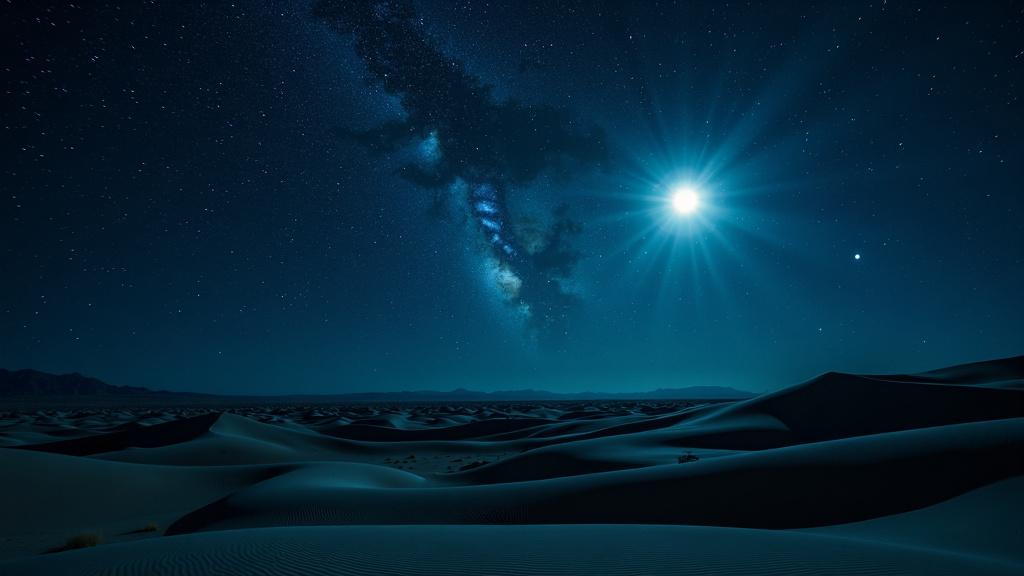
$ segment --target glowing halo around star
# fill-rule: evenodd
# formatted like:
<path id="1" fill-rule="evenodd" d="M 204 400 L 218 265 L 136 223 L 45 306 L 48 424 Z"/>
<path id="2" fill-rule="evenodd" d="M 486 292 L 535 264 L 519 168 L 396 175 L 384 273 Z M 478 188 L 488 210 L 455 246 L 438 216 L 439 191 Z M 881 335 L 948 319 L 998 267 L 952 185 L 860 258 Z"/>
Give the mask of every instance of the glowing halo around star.
<path id="1" fill-rule="evenodd" d="M 732 307 L 753 297 L 755 286 L 764 298 L 774 297 L 794 282 L 787 273 L 790 259 L 807 257 L 798 252 L 791 235 L 807 223 L 789 210 L 794 199 L 812 197 L 827 176 L 794 171 L 791 159 L 807 153 L 807 140 L 797 132 L 785 133 L 774 128 L 787 124 L 786 81 L 801 79 L 801 64 L 794 61 L 788 75 L 776 75 L 752 97 L 734 97 L 726 85 L 709 84 L 703 94 L 686 80 L 660 94 L 662 104 L 629 139 L 625 134 L 615 169 L 601 185 L 602 204 L 589 219 L 590 233 L 613 239 L 614 244 L 601 254 L 603 266 L 631 271 L 616 279 L 609 275 L 605 289 L 627 291 L 651 309 L 651 322 L 677 335 L 713 309 L 728 317 Z M 858 245 L 845 256 L 861 264 L 870 259 L 865 253 L 856 259 Z M 676 99 L 677 90 L 692 96 Z"/>
<path id="2" fill-rule="evenodd" d="M 685 185 L 677 187 L 672 191 L 670 199 L 671 207 L 676 214 L 683 215 L 689 215 L 695 213 L 700 207 L 700 193 L 692 186 Z"/>

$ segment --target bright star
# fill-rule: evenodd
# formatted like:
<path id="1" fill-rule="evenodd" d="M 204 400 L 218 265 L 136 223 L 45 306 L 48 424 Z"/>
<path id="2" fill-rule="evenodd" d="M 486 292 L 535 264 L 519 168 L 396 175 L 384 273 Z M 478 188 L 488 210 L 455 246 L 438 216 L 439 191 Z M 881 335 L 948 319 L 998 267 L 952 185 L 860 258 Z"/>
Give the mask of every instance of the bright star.
<path id="1" fill-rule="evenodd" d="M 854 255 L 854 259 L 856 260 L 860 260 L 861 259 L 861 255 L 858 253 Z"/>
<path id="2" fill-rule="evenodd" d="M 683 215 L 688 215 L 693 213 L 699 208 L 700 202 L 700 196 L 694 188 L 687 186 L 683 186 L 674 190 L 671 197 L 671 202 L 673 210 L 677 213 Z"/>

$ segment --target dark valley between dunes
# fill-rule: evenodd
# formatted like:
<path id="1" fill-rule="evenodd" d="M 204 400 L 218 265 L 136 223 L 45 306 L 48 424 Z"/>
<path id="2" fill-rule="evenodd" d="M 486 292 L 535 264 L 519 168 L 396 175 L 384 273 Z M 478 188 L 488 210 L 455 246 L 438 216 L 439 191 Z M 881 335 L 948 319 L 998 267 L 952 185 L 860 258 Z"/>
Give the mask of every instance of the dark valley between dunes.
<path id="1" fill-rule="evenodd" d="M 1024 567 L 1021 511 L 1024 507 L 1024 356 L 906 375 L 827 374 L 781 390 L 749 398 L 601 399 L 373 402 L 246 401 L 234 406 L 198 402 L 171 407 L 135 406 L 122 394 L 105 394 L 107 403 L 69 409 L 44 406 L 49 393 L 68 393 L 60 386 L 35 387 L 39 409 L 26 408 L 24 387 L 0 417 L 3 523 L 0 527 L 0 574 L 473 574 L 496 573 L 624 574 L 1019 574 Z"/>

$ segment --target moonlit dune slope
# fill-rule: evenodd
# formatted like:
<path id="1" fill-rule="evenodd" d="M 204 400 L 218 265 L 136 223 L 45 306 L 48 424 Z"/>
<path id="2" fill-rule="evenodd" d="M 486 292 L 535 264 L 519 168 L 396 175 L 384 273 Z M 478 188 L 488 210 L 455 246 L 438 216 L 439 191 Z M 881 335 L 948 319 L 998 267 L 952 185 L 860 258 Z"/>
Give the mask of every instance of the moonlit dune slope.
<path id="1" fill-rule="evenodd" d="M 0 529 L 0 572 L 7 574 L 250 574 L 255 568 L 277 574 L 605 573 L 612 574 L 1013 574 L 1024 569 L 1020 509 L 1024 502 L 1024 416 L 1021 357 L 912 375 L 864 376 L 831 373 L 771 394 L 732 402 L 613 401 L 355 406 L 250 406 L 229 411 L 148 411 L 133 420 L 122 410 L 10 414 L 0 421 L 13 446 L 0 449 L 2 506 L 13 513 Z M 101 533 L 105 543 L 94 548 L 45 554 L 82 530 Z"/>

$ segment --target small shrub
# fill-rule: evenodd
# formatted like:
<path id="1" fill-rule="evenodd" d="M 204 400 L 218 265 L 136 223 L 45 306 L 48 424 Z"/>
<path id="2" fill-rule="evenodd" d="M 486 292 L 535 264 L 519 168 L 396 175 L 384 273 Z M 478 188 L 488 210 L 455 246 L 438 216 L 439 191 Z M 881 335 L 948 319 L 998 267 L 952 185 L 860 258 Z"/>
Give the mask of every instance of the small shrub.
<path id="1" fill-rule="evenodd" d="M 684 463 L 696 461 L 700 458 L 690 452 L 686 452 L 685 454 L 679 455 L 677 459 L 678 463 Z"/>
<path id="2" fill-rule="evenodd" d="M 155 532 L 159 530 L 159 526 L 154 522 L 149 522 L 139 531 L 144 532 Z"/>
<path id="3" fill-rule="evenodd" d="M 103 540 L 102 536 L 98 533 L 94 532 L 84 532 L 73 536 L 68 539 L 63 547 L 59 548 L 59 550 L 69 550 L 92 547 L 102 544 Z"/>

